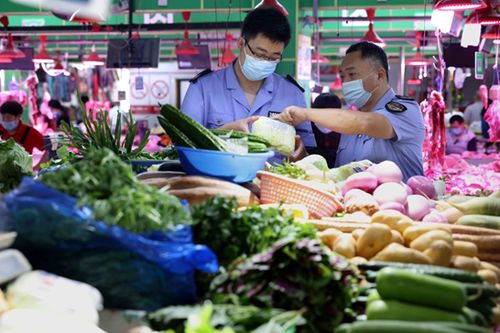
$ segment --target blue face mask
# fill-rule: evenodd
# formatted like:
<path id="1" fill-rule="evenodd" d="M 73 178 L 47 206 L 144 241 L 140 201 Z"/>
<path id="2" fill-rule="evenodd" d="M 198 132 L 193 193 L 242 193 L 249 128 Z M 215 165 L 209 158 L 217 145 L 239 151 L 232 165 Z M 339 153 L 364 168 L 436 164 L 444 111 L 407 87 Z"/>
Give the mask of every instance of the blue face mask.
<path id="1" fill-rule="evenodd" d="M 18 121 L 3 121 L 2 119 L 1 123 L 4 128 L 8 131 L 13 131 L 17 128 L 18 124 Z"/>
<path id="2" fill-rule="evenodd" d="M 239 61 L 242 72 L 247 79 L 251 81 L 259 81 L 264 79 L 271 75 L 275 70 L 278 62 L 273 62 L 265 60 L 256 59 L 250 55 L 243 49 L 245 53 L 245 60 L 243 64 L 241 64 L 241 60 Z"/>
<path id="3" fill-rule="evenodd" d="M 458 136 L 462 134 L 463 132 L 461 128 L 451 128 L 450 130 L 451 134 L 454 134 L 452 135 Z"/>
<path id="4" fill-rule="evenodd" d="M 342 84 L 342 89 L 345 101 L 350 105 L 356 106 L 358 109 L 364 106 L 372 96 L 373 91 L 371 92 L 366 91 L 363 86 L 363 79 L 359 79 L 348 82 Z"/>

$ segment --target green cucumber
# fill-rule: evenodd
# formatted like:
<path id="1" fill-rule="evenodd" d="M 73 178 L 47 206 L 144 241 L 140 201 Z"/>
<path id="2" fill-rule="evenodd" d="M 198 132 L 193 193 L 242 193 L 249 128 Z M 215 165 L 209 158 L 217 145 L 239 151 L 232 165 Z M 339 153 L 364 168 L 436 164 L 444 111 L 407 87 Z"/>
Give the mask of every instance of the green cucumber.
<path id="1" fill-rule="evenodd" d="M 462 311 L 463 314 L 469 324 L 477 325 L 485 327 L 489 325 L 483 315 L 479 312 L 470 308 L 466 307 L 464 307 Z"/>
<path id="2" fill-rule="evenodd" d="M 203 149 L 223 151 L 227 151 L 224 145 L 218 137 L 196 121 L 173 106 L 167 104 L 162 106 L 160 113 L 167 121 L 181 132 L 195 144 L 196 148 Z"/>
<path id="3" fill-rule="evenodd" d="M 176 146 L 179 146 L 192 148 L 196 148 L 195 144 L 186 136 L 171 124 L 164 118 L 162 117 L 158 117 L 159 122 L 162 127 Z"/>
<path id="4" fill-rule="evenodd" d="M 265 144 L 253 142 L 247 142 L 247 144 L 249 152 L 255 152 L 253 153 L 261 152 L 265 152 L 269 150 L 267 146 Z"/>
<path id="5" fill-rule="evenodd" d="M 500 230 L 500 216 L 480 215 L 465 215 L 460 217 L 456 223 L 456 224 L 477 227 L 487 228 L 491 229 Z"/>
<path id="6" fill-rule="evenodd" d="M 381 299 L 380 294 L 376 291 L 378 290 L 374 290 L 370 292 L 367 299 L 367 304 L 369 304 L 377 300 L 379 300 Z"/>
<path id="7" fill-rule="evenodd" d="M 433 276 L 417 273 L 407 270 L 389 267 L 380 270 L 377 279 L 377 291 L 384 300 L 395 300 L 408 303 L 437 308 L 453 312 L 460 312 L 467 302 L 465 288 L 461 283 Z"/>
<path id="8" fill-rule="evenodd" d="M 462 333 L 492 333 L 492 330 L 484 327 L 480 327 L 475 325 L 463 324 L 459 323 L 447 322 L 436 322 L 432 324 L 437 324 L 442 325 L 445 327 L 455 329 L 457 333 L 459 332 Z"/>
<path id="9" fill-rule="evenodd" d="M 245 138 L 245 137 L 251 142 L 261 143 L 265 145 L 267 146 L 265 147 L 271 147 L 271 145 L 269 141 L 262 137 L 257 135 L 245 132 L 231 130 L 223 129 L 217 128 L 219 129 L 215 129 L 209 130 L 214 134 L 220 136 L 222 136 L 230 134 L 231 139 L 232 138 Z"/>
<path id="10" fill-rule="evenodd" d="M 367 311 L 366 311 L 368 320 L 392 320 L 415 321 L 425 322 L 436 321 L 440 321 L 466 323 L 464 316 L 460 313 L 452 312 L 439 309 L 422 306 L 393 300 L 376 300 L 367 305 Z M 439 294 L 434 297 L 438 298 Z"/>
<path id="11" fill-rule="evenodd" d="M 421 322 L 417 322 L 393 320 L 376 320 L 372 321 L 360 321 L 353 323 L 340 325 L 335 331 L 335 333 L 451 333 L 468 332 L 466 331 L 460 331 L 455 328 L 447 326 L 447 323 Z M 477 333 L 487 333 L 484 331 L 477 331 Z"/>
<path id="12" fill-rule="evenodd" d="M 495 298 L 500 297 L 500 290 L 488 283 L 483 283 L 479 284 L 475 283 L 464 283 L 463 285 L 465 286 L 467 293 L 469 297 L 474 297 L 474 299 L 484 298 Z"/>
<path id="13" fill-rule="evenodd" d="M 428 265 L 412 264 L 389 262 L 366 262 L 368 263 L 359 264 L 358 268 L 363 271 L 378 271 L 386 267 L 391 267 L 404 269 L 423 274 L 435 276 L 451 280 L 470 283 L 483 283 L 483 280 L 477 273 L 469 272 L 458 269 L 443 267 Z"/>
<path id="14" fill-rule="evenodd" d="M 473 198 L 462 203 L 452 204 L 454 206 L 466 215 L 479 214 L 483 215 L 500 216 L 500 198 L 492 197 L 476 197 L 478 198 Z"/>

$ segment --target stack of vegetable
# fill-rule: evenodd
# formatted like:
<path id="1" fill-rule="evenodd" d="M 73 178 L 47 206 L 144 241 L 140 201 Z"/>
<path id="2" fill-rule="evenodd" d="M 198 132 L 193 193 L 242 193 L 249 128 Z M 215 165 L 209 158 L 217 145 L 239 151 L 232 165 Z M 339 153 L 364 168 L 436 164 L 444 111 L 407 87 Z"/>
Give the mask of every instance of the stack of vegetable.
<path id="1" fill-rule="evenodd" d="M 391 267 L 385 267 L 376 273 L 376 289 L 372 290 L 368 296 L 366 312 L 368 321 L 345 325 L 339 327 L 338 332 L 382 332 L 386 333 L 395 332 L 437 332 L 441 333 L 454 332 L 492 332 L 484 327 L 490 326 L 490 321 L 485 319 L 482 313 L 472 309 L 467 301 L 467 292 L 469 288 L 483 291 L 481 283 L 464 284 L 454 279 L 473 279 L 466 273 L 450 272 L 443 268 L 441 274 L 453 279 L 437 277 L 425 274 L 426 267 L 421 268 L 425 273 L 415 272 L 419 265 L 415 265 L 416 269 L 410 270 Z M 497 290 L 489 288 L 492 298 L 499 295 Z"/>
<path id="2" fill-rule="evenodd" d="M 32 176 L 32 159 L 22 146 L 18 145 L 11 137 L 9 140 L 5 141 L 0 140 L 0 193 L 5 193 L 17 187 L 20 183 L 23 176 Z"/>
<path id="3" fill-rule="evenodd" d="M 238 304 L 269 308 L 279 308 L 287 310 L 305 310 L 304 317 L 307 321 L 306 325 L 297 331 L 312 333 L 321 332 L 330 332 L 344 320 L 346 315 L 350 314 L 349 308 L 356 293 L 356 275 L 347 261 L 337 256 L 324 247 L 316 239 L 305 239 L 299 240 L 288 238 L 278 242 L 269 249 L 241 262 L 235 267 L 217 277 L 212 284 L 212 300 L 216 303 L 226 303 L 236 299 Z"/>
<path id="4" fill-rule="evenodd" d="M 500 310 L 496 304 L 500 295 L 499 289 L 487 283 L 478 275 L 474 273 L 456 269 L 423 265 L 373 262 L 357 265 L 364 274 L 369 283 L 365 289 L 368 296 L 368 308 L 372 302 L 381 298 L 386 301 L 393 300 L 425 305 L 425 302 L 431 302 L 430 306 L 460 312 L 468 323 L 487 327 L 493 324 L 498 325 L 500 321 Z M 402 314 L 400 318 L 372 317 L 367 319 L 386 319 L 419 321 L 424 320 L 433 320 L 432 317 L 418 319 L 409 317 L 414 313 Z M 446 292 L 451 284 L 456 291 L 454 298 L 450 298 Z M 465 304 L 461 296 L 462 291 L 458 292 L 459 288 L 465 290 L 466 295 Z M 444 322 L 444 317 L 433 319 Z M 437 287 L 444 292 L 436 292 Z M 376 282 L 376 290 L 372 288 Z M 440 297 L 431 297 L 438 294 Z M 459 305 L 465 306 L 460 309 Z M 376 311 L 376 315 L 381 314 Z M 462 321 L 461 317 L 457 318 Z"/>
<path id="5" fill-rule="evenodd" d="M 129 166 L 123 162 L 118 156 L 108 149 L 101 149 L 97 150 L 92 148 L 87 151 L 84 159 L 54 171 L 42 174 L 40 180 L 48 186 L 77 198 L 80 205 L 92 208 L 93 219 L 120 226 L 129 231 L 138 233 L 155 230 L 167 231 L 177 224 L 190 224 L 190 220 L 178 199 L 168 194 L 162 193 L 157 189 L 145 185 L 138 181 Z"/>

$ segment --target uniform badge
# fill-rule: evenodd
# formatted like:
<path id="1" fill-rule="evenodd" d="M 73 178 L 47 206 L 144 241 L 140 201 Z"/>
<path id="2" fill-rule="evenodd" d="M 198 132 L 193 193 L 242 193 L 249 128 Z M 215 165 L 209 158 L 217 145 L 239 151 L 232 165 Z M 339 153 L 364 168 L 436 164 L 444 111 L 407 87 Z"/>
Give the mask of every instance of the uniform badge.
<path id="1" fill-rule="evenodd" d="M 407 107 L 404 105 L 400 103 L 393 101 L 390 102 L 385 105 L 385 106 L 387 110 L 394 113 L 395 112 L 400 113 L 398 112 L 403 112 L 407 110 Z"/>
<path id="2" fill-rule="evenodd" d="M 280 112 L 274 111 L 269 111 L 268 113 L 268 117 L 270 118 L 274 118 L 280 114 Z"/>

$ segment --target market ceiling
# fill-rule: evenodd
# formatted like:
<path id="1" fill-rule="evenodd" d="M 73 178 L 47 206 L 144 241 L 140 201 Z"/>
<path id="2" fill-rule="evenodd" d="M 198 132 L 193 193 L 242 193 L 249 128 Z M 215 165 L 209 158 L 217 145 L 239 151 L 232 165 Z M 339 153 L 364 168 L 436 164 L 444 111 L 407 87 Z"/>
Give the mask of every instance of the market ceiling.
<path id="1" fill-rule="evenodd" d="M 415 31 L 427 31 L 426 37 L 429 47 L 423 49 L 424 53 L 434 54 L 433 41 L 433 27 L 430 21 L 432 10 L 432 0 L 317 0 L 318 4 L 320 47 L 321 53 L 333 60 L 339 57 L 348 45 L 360 39 L 367 30 L 369 25 L 365 8 L 376 7 L 374 30 L 387 42 L 386 51 L 391 55 L 398 55 L 402 46 L 410 54 L 415 53 Z M 135 0 L 132 18 L 134 32 L 138 32 L 141 36 L 160 37 L 162 41 L 161 54 L 163 59 L 174 57 L 175 44 L 182 39 L 185 26 L 189 28 L 191 39 L 211 43 L 214 53 L 223 41 L 225 30 L 237 37 L 240 24 L 246 13 L 257 4 L 260 0 Z M 124 38 L 128 30 L 129 14 L 126 10 L 110 15 L 105 22 L 99 22 L 99 26 L 95 26 L 66 21 L 56 17 L 50 12 L 21 5 L 8 0 L 1 0 L 1 14 L 9 17 L 10 24 L 6 30 L 12 32 L 18 39 L 37 47 L 39 35 L 48 35 L 47 52 L 69 53 L 70 58 L 74 58 L 94 44 L 98 53 L 105 54 L 109 38 Z M 312 16 L 314 0 L 280 0 L 289 11 L 294 11 L 300 24 Z M 180 13 L 186 10 L 192 11 L 191 20 L 186 25 Z M 127 1 L 113 0 L 114 8 L 126 8 Z M 160 6 L 163 1 L 168 6 Z"/>

